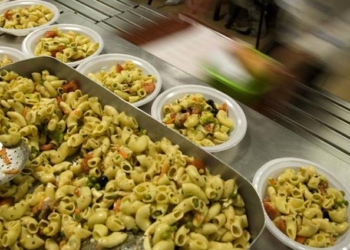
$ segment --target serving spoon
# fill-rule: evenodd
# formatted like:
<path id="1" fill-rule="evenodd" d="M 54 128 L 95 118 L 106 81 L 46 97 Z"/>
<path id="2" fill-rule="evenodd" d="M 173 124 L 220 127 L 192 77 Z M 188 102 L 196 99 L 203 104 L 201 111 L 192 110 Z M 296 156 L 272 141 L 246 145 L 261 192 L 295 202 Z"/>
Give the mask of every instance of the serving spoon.
<path id="1" fill-rule="evenodd" d="M 25 141 L 21 140 L 19 144 L 15 147 L 8 148 L 3 146 L 3 145 L 0 141 L 0 153 L 1 151 L 0 158 L 0 185 L 2 185 L 8 182 L 13 179 L 16 175 L 20 174 L 21 172 L 24 168 L 28 159 L 29 159 L 29 150 L 27 145 Z"/>

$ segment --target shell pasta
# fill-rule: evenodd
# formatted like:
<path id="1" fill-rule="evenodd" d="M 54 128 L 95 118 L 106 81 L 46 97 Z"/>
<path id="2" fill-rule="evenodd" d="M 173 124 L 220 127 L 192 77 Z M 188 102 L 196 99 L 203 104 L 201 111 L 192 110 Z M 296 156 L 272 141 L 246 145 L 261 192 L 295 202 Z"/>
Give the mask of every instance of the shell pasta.
<path id="1" fill-rule="evenodd" d="M 309 246 L 322 248 L 334 245 L 338 237 L 346 232 L 349 227 L 347 215 L 348 202 L 344 197 L 344 192 L 335 188 L 329 186 L 327 178 L 317 172 L 315 167 L 311 166 L 303 166 L 298 169 L 287 168 L 277 179 L 268 179 L 267 196 L 263 202 L 264 207 L 266 212 L 275 225 L 280 230 L 290 238 L 298 242 Z"/>
<path id="2" fill-rule="evenodd" d="M 230 133 L 234 128 L 233 121 L 228 116 L 228 111 L 226 103 L 219 105 L 212 100 L 206 100 L 202 94 L 188 94 L 183 97 L 163 106 L 162 110 L 163 116 L 162 122 L 167 126 L 177 131 L 195 143 L 201 146 L 214 146 L 227 141 Z"/>
<path id="3" fill-rule="evenodd" d="M 135 63 L 131 61 L 127 61 L 122 64 L 117 63 L 117 64 L 112 66 L 108 71 L 102 70 L 96 73 L 89 73 L 88 77 L 107 88 L 123 99 L 129 102 L 133 103 L 145 98 L 152 93 L 155 89 L 155 85 L 157 80 L 155 76 L 151 75 L 145 75 L 141 68 L 137 67 Z"/>
<path id="4" fill-rule="evenodd" d="M 70 31 L 64 32 L 55 27 L 50 30 L 45 32 L 45 36 L 41 38 L 37 44 L 34 49 L 34 56 L 51 56 L 65 63 L 81 60 L 95 53 L 99 47 L 99 43 L 93 41 L 88 37 L 84 35 L 74 31 Z"/>
<path id="5" fill-rule="evenodd" d="M 102 106 L 97 98 L 85 95 L 79 90 L 76 82 L 62 80 L 46 71 L 32 73 L 32 78 L 25 78 L 13 72 L 2 71 L 0 85 L 0 141 L 7 146 L 15 145 L 23 137 L 30 150 L 30 159 L 22 172 L 9 182 L 0 187 L 0 197 L 2 201 L 0 208 L 0 248 L 19 249 L 81 249 L 83 241 L 92 238 L 99 248 L 109 248 L 118 246 L 128 239 L 128 232 L 140 232 L 144 234 L 143 246 L 145 250 L 171 249 L 249 249 L 250 236 L 244 202 L 234 179 L 223 180 L 220 176 L 211 174 L 203 165 L 200 160 L 182 153 L 178 145 L 174 145 L 166 137 L 158 141 L 152 141 L 134 118 L 109 105 Z"/>
<path id="6" fill-rule="evenodd" d="M 36 27 L 44 24 L 48 22 L 53 18 L 54 14 L 50 9 L 42 5 L 33 5 L 28 7 L 18 7 L 8 10 L 4 13 L 0 15 L 0 27 L 7 29 L 24 29 Z"/>

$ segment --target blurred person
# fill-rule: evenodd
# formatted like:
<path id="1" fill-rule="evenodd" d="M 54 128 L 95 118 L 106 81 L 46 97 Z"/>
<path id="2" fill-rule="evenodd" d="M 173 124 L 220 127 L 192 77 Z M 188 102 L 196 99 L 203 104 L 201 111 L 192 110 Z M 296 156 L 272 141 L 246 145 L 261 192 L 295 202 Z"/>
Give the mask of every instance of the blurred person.
<path id="1" fill-rule="evenodd" d="M 232 28 L 237 31 L 241 33 L 246 34 L 253 37 L 256 37 L 258 33 L 259 22 L 262 8 L 262 4 L 261 0 L 229 0 L 229 15 L 227 24 L 224 26 L 227 28 Z M 263 17 L 263 21 L 261 33 L 262 38 L 266 33 L 266 29 L 265 14 Z"/>
<path id="2" fill-rule="evenodd" d="M 306 78 L 310 68 L 321 69 L 325 67 L 330 70 L 345 76 L 350 76 L 350 1 L 338 0 L 327 1 L 321 0 L 275 0 L 275 2 L 280 8 L 280 17 L 277 21 L 276 35 L 276 41 L 278 45 L 267 51 L 269 55 L 286 66 L 286 68 L 300 80 Z M 204 11 L 208 9 L 212 9 L 217 1 L 207 0 L 191 0 L 192 15 L 199 15 Z"/>

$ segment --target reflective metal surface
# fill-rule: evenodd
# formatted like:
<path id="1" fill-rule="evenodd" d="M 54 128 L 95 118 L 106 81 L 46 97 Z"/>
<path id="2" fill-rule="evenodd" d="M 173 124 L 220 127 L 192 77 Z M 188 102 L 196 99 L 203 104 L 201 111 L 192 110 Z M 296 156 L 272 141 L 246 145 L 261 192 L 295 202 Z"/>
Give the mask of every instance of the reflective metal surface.
<path id="1" fill-rule="evenodd" d="M 347 103 L 317 89 L 301 86 L 302 91 L 294 94 L 303 101 L 299 103 L 266 103 L 261 111 L 264 116 L 244 105 L 241 105 L 247 117 L 248 123 L 247 133 L 243 141 L 236 147 L 226 152 L 215 154 L 219 158 L 248 179 L 252 180 L 257 169 L 269 160 L 282 157 L 293 157 L 302 158 L 319 163 L 336 175 L 341 182 L 350 183 L 349 152 L 349 147 L 347 127 L 350 120 L 350 107 Z M 207 85 L 126 41 L 122 39 L 117 35 L 127 33 L 129 28 L 137 27 L 132 23 L 137 23 L 140 18 L 145 18 L 148 22 L 166 18 L 155 10 L 146 6 L 139 5 L 133 6 L 121 1 L 114 0 L 96 1 L 111 6 L 122 6 L 126 8 L 116 7 L 115 15 L 97 22 L 79 12 L 75 13 L 68 3 L 77 1 L 64 1 L 67 5 L 51 0 L 62 12 L 57 23 L 70 23 L 86 25 L 100 33 L 105 40 L 105 47 L 103 53 L 124 53 L 143 58 L 157 68 L 163 79 L 163 89 L 184 84 L 190 84 Z M 259 250 L 263 249 L 280 250 L 288 249 L 265 229 L 263 233 L 253 248 Z M 8 46 L 20 49 L 23 38 L 18 38 L 0 34 L 0 46 Z M 124 13 L 136 13 L 135 20 L 129 20 L 130 16 Z M 141 108 L 145 111 L 150 112 L 151 103 Z M 271 119 L 266 118 L 267 114 Z M 276 121 L 284 126 L 279 125 Z"/>

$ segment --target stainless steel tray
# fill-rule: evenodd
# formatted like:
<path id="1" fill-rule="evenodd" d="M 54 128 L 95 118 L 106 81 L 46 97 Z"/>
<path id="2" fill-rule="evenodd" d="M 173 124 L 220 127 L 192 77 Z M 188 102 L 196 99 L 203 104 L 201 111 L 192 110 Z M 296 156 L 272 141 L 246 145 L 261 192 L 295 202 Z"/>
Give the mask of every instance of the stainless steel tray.
<path id="1" fill-rule="evenodd" d="M 108 104 L 114 107 L 119 111 L 123 111 L 127 114 L 135 117 L 141 127 L 147 130 L 149 136 L 152 140 L 157 141 L 164 137 L 166 137 L 174 143 L 179 145 L 184 154 L 201 159 L 212 174 L 219 174 L 224 179 L 235 179 L 239 188 L 239 192 L 244 200 L 246 206 L 246 210 L 249 223 L 249 229 L 252 239 L 251 245 L 253 245 L 261 234 L 265 225 L 265 219 L 261 202 L 257 193 L 249 181 L 229 166 L 211 154 L 205 151 L 177 133 L 162 124 L 143 111 L 131 105 L 118 97 L 107 89 L 91 80 L 74 69 L 51 57 L 40 57 L 25 60 L 0 68 L 0 70 L 12 70 L 23 76 L 31 77 L 31 72 L 39 72 L 46 70 L 62 79 L 78 81 L 79 87 L 83 93 L 92 96 L 98 97 L 100 102 L 104 105 Z M 137 241 L 136 237 L 133 243 L 129 241 L 115 249 L 142 249 L 140 242 L 140 237 Z M 88 245 L 84 244 L 84 249 L 91 249 Z"/>

